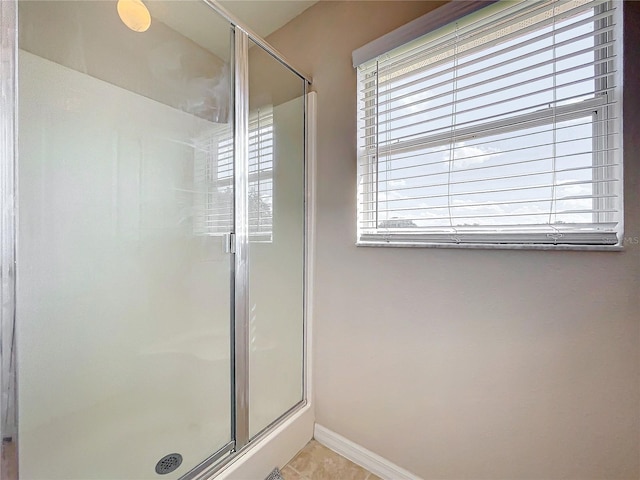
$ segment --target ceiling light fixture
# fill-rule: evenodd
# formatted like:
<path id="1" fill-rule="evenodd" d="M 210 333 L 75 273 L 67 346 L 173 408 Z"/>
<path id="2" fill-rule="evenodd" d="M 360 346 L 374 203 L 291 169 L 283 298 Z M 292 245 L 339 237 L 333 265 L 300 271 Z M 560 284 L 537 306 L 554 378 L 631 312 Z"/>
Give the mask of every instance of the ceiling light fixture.
<path id="1" fill-rule="evenodd" d="M 118 0 L 117 5 L 117 11 L 120 18 L 127 27 L 136 32 L 145 32 L 151 26 L 151 16 L 148 9 L 141 0 Z"/>

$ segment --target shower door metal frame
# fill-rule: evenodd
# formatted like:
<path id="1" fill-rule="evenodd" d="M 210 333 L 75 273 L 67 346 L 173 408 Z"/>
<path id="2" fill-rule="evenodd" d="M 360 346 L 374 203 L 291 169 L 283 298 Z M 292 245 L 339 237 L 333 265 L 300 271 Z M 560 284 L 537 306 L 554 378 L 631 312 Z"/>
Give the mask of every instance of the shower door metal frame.
<path id="1" fill-rule="evenodd" d="M 18 463 L 17 440 L 17 387 L 15 330 L 16 284 L 17 206 L 16 202 L 17 194 L 16 179 L 17 172 L 16 149 L 17 123 L 15 114 L 17 94 L 17 1 L 0 1 L 0 201 L 0 247 L 1 251 L 0 270 L 0 433 L 2 453 L 0 464 L 0 480 L 8 479 L 9 469 L 17 474 Z"/>
<path id="2" fill-rule="evenodd" d="M 232 410 L 231 441 L 180 478 L 203 480 L 209 478 L 274 430 L 285 419 L 307 406 L 309 387 L 307 375 L 308 365 L 307 350 L 308 340 L 309 278 L 311 229 L 310 220 L 310 184 L 307 92 L 312 78 L 287 63 L 284 56 L 236 18 L 214 0 L 201 0 L 229 22 L 233 36 L 234 109 L 234 230 L 232 237 L 233 270 L 231 307 L 232 311 L 232 386 Z M 249 74 L 248 53 L 250 40 L 304 81 L 304 248 L 303 349 L 302 399 L 263 430 L 250 439 L 249 430 L 249 310 L 248 287 L 249 276 L 248 237 L 248 202 L 247 198 L 249 177 L 248 156 Z M 17 104 L 18 74 L 17 57 L 18 45 L 17 0 L 0 0 L 0 226 L 0 415 L 0 437 L 3 441 L 0 480 L 8 480 L 8 464 L 18 473 L 18 402 L 18 381 L 16 369 L 16 263 L 18 214 L 17 195 Z M 6 441 L 12 442 L 14 448 L 5 449 Z"/>
<path id="3" fill-rule="evenodd" d="M 312 157 L 315 146 L 315 119 L 310 119 L 310 105 L 315 110 L 315 98 L 309 99 L 309 87 L 312 83 L 311 77 L 287 63 L 283 55 L 246 27 L 214 0 L 202 0 L 232 24 L 234 33 L 233 45 L 234 99 L 234 233 L 232 238 L 234 254 L 232 316 L 232 329 L 234 336 L 232 343 L 233 400 L 232 429 L 235 438 L 234 447 L 226 458 L 221 450 L 178 480 L 209 480 L 248 450 L 251 446 L 269 435 L 284 421 L 306 407 L 310 396 L 308 347 L 310 342 L 308 319 L 311 306 L 311 295 L 310 288 L 312 260 L 314 190 L 313 185 L 315 161 Z M 303 131 L 304 137 L 303 160 L 304 215 L 303 282 L 303 302 L 302 399 L 272 421 L 269 425 L 252 437 L 249 432 L 249 355 L 250 349 L 249 326 L 249 256 L 248 207 L 247 196 L 249 181 L 248 147 L 249 141 L 249 42 L 254 43 L 282 65 L 303 80 Z"/>
<path id="4" fill-rule="evenodd" d="M 185 475 L 179 480 L 208 480 L 248 450 L 252 443 L 256 443 L 271 433 L 285 420 L 307 406 L 310 392 L 308 347 L 309 343 L 308 319 L 311 299 L 310 289 L 313 227 L 311 220 L 314 190 L 312 186 L 314 174 L 309 165 L 311 149 L 315 149 L 315 136 L 310 138 L 309 124 L 316 121 L 309 118 L 309 87 L 312 83 L 311 77 L 288 63 L 283 55 L 241 22 L 215 0 L 201 0 L 228 21 L 233 27 L 233 53 L 231 57 L 233 62 L 234 106 L 234 232 L 232 236 L 232 253 L 234 257 L 232 305 L 232 388 L 234 395 L 232 403 L 232 443 L 234 447 L 226 458 L 222 449 Z M 250 310 L 248 290 L 249 280 L 248 190 L 249 180 L 248 148 L 249 140 L 249 42 L 254 43 L 282 65 L 304 81 L 303 102 L 304 107 L 303 122 L 304 145 L 303 152 L 304 223 L 303 274 L 303 302 L 302 399 L 286 411 L 261 431 L 251 438 L 249 431 L 249 314 Z M 315 97 L 312 102 L 315 108 Z"/>
<path id="5" fill-rule="evenodd" d="M 233 55 L 234 67 L 234 215 L 235 267 L 233 273 L 234 277 L 232 327 L 234 333 L 233 344 L 233 386 L 235 402 L 234 415 L 235 451 L 239 450 L 249 442 L 249 314 L 250 309 L 248 292 L 249 274 L 248 198 L 249 154 L 248 150 L 249 134 L 248 118 L 249 114 L 249 99 L 248 95 L 249 81 L 249 68 L 248 53 L 249 39 L 247 33 L 236 25 L 234 31 L 234 50 Z"/>
<path id="6" fill-rule="evenodd" d="M 284 55 L 277 50 L 251 29 L 242 22 L 234 15 L 221 5 L 219 4 L 217 0 L 200 0 L 208 5 L 215 11 L 229 22 L 235 27 L 246 33 L 249 39 L 264 50 L 285 67 L 305 81 L 307 85 L 312 85 L 312 77 L 301 70 L 288 63 Z"/>

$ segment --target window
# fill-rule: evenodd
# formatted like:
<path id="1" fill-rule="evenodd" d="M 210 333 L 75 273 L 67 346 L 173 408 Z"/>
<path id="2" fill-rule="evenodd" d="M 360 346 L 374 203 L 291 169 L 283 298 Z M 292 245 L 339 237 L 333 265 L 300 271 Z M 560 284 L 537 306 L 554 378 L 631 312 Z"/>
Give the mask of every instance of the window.
<path id="1" fill-rule="evenodd" d="M 195 169 L 196 189 L 198 196 L 195 229 L 198 235 L 218 235 L 233 232 L 233 176 L 234 140 L 229 126 L 225 125 L 222 130 L 208 134 L 196 143 Z M 250 114 L 249 123 L 249 183 L 248 187 L 249 199 L 248 203 L 249 213 L 249 234 L 252 241 L 272 241 L 273 159 L 274 136 L 273 112 L 271 107 L 266 107 Z"/>
<path id="2" fill-rule="evenodd" d="M 621 26 L 615 2 L 582 0 L 562 1 L 524 1 L 497 2 L 358 66 L 359 178 L 358 201 L 358 243 L 362 245 L 397 244 L 620 245 L 622 234 L 621 95 L 618 75 Z"/>

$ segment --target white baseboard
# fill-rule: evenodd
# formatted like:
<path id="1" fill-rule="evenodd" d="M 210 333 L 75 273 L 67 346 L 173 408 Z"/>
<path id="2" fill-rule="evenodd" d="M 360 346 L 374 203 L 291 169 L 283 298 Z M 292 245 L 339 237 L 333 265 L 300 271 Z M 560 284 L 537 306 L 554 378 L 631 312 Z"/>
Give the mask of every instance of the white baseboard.
<path id="1" fill-rule="evenodd" d="M 385 480 L 423 480 L 419 477 L 384 458 L 347 439 L 336 433 L 316 423 L 314 429 L 314 438 L 320 443 Z"/>

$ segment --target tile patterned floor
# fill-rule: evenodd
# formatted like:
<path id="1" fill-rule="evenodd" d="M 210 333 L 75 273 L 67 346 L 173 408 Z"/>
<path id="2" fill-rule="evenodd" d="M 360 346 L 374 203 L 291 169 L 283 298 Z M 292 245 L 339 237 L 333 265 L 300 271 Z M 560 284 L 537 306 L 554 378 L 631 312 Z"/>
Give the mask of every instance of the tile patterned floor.
<path id="1" fill-rule="evenodd" d="M 382 480 L 375 475 L 320 444 L 312 439 L 282 470 L 282 474 L 285 480 Z"/>
<path id="2" fill-rule="evenodd" d="M 380 478 L 313 440 L 311 440 L 282 470 L 282 474 L 285 480 L 381 480 Z M 7 480 L 17 479 L 16 471 L 8 465 L 7 460 L 13 458 L 14 443 L 4 443 L 2 450 L 2 464 L 6 470 L 2 473 L 7 475 Z"/>
<path id="3" fill-rule="evenodd" d="M 1 446 L 2 451 L 1 455 L 0 470 L 0 478 L 8 480 L 17 480 L 17 470 L 15 462 L 15 443 L 10 441 L 2 441 Z"/>

